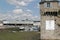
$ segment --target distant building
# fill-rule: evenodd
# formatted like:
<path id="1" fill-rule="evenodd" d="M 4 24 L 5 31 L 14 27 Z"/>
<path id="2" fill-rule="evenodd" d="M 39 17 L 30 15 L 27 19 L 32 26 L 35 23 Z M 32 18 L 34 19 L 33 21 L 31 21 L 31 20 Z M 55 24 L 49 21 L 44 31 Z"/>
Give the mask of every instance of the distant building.
<path id="1" fill-rule="evenodd" d="M 39 21 L 34 22 L 36 21 L 26 20 L 16 21 L 18 20 L 14 21 L 9 21 L 3 20 L 5 21 L 1 21 L 0 24 L 1 28 L 0 29 L 7 28 L 13 28 L 18 27 L 20 29 L 25 29 L 25 31 L 29 31 L 31 29 L 32 32 L 34 28 L 36 28 L 40 27 L 39 23 L 41 22 Z M 38 29 L 37 28 L 37 30 L 38 30 Z"/>
<path id="2" fill-rule="evenodd" d="M 40 9 L 41 13 L 40 11 L 41 17 L 41 39 L 51 39 L 49 40 L 59 39 L 60 40 L 60 4 L 59 0 L 41 0 L 40 5 Z"/>
<path id="3" fill-rule="evenodd" d="M 34 24 L 32 25 L 40 27 L 41 26 L 40 21 L 34 21 Z"/>

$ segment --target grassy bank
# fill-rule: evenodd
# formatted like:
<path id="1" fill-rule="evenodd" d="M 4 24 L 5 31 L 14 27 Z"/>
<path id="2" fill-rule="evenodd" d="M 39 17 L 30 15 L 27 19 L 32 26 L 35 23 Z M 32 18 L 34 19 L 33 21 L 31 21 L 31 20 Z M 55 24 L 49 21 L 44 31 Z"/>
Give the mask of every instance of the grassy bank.
<path id="1" fill-rule="evenodd" d="M 14 32 L 16 33 L 12 32 L 0 32 L 0 40 L 37 40 L 39 35 L 38 34 L 37 32 Z"/>

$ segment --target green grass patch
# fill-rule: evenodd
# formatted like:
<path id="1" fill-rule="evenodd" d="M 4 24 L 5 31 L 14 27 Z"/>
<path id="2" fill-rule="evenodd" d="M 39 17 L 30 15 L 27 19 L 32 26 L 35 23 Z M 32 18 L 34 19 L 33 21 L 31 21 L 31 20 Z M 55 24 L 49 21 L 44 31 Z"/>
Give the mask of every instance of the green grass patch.
<path id="1" fill-rule="evenodd" d="M 10 32 L 0 32 L 0 40 L 37 40 L 38 39 L 37 36 L 38 38 L 38 33 L 36 32 L 14 32 L 16 33 Z"/>

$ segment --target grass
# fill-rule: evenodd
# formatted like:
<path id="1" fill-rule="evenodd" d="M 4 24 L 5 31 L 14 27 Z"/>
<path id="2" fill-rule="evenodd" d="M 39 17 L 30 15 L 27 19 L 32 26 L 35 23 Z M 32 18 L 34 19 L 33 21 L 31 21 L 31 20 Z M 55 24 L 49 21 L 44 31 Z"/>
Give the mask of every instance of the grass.
<path id="1" fill-rule="evenodd" d="M 14 32 L 16 33 L 10 32 L 0 32 L 0 40 L 37 40 L 38 33 L 36 32 Z"/>

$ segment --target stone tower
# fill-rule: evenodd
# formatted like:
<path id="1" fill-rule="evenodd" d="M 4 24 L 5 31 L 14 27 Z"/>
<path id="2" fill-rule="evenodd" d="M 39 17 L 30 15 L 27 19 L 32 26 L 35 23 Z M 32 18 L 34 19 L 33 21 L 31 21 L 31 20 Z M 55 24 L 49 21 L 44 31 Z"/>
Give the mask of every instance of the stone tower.
<path id="1" fill-rule="evenodd" d="M 41 39 L 60 39 L 60 10 L 59 12 L 60 8 L 60 5 L 58 0 L 41 0 L 40 4 L 40 8 L 41 20 Z"/>

